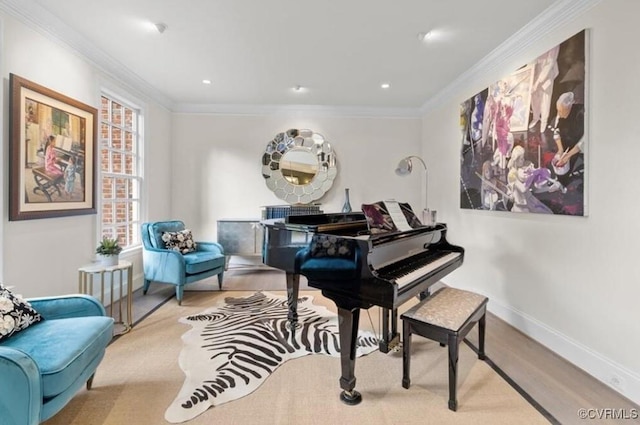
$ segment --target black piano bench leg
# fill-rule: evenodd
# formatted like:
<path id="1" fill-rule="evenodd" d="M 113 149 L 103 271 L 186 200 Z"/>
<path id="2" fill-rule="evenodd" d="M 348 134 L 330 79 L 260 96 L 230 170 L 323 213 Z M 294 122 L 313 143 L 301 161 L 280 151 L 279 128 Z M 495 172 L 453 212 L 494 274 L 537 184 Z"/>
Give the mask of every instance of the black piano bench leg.
<path id="1" fill-rule="evenodd" d="M 485 336 L 486 316 L 486 311 L 479 320 L 478 323 L 479 340 L 478 357 L 479 360 L 486 360 L 485 352 L 484 347 L 485 349 Z"/>
<path id="2" fill-rule="evenodd" d="M 408 389 L 410 386 L 410 365 L 411 343 L 411 326 L 409 322 L 405 320 L 403 323 L 403 345 L 402 343 L 403 351 L 403 373 L 402 384 L 403 388 Z"/>
<path id="3" fill-rule="evenodd" d="M 462 339 L 459 339 L 457 333 L 448 335 L 448 353 L 449 375 L 449 397 L 448 406 L 451 411 L 456 411 L 457 407 L 457 388 L 458 362 L 459 344 Z"/>

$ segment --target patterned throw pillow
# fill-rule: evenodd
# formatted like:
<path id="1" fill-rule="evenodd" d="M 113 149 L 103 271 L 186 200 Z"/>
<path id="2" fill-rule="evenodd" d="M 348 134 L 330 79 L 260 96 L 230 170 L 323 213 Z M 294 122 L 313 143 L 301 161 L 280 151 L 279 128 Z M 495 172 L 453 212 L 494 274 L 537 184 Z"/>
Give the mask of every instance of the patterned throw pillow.
<path id="1" fill-rule="evenodd" d="M 167 249 L 173 250 L 185 254 L 196 250 L 196 243 L 194 242 L 191 230 L 185 228 L 185 230 L 174 232 L 163 232 L 162 239 L 164 242 Z"/>
<path id="2" fill-rule="evenodd" d="M 350 240 L 330 235 L 319 234 L 314 236 L 310 245 L 310 256 L 317 258 L 329 257 L 342 258 L 350 258 L 353 256 L 354 242 Z"/>
<path id="3" fill-rule="evenodd" d="M 19 295 L 14 294 L 0 283 L 0 341 L 5 340 L 20 331 L 25 329 L 31 325 L 44 319 L 32 306 Z"/>

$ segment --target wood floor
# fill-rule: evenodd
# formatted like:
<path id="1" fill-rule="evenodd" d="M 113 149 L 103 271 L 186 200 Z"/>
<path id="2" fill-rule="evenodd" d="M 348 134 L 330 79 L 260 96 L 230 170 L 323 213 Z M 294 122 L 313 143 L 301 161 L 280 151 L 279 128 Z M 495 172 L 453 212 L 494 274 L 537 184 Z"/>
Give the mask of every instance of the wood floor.
<path id="1" fill-rule="evenodd" d="M 640 424 L 640 418 L 632 418 L 640 413 L 640 407 L 607 386 L 552 352 L 492 314 L 488 312 L 486 331 L 486 351 L 489 363 L 518 390 L 554 424 Z M 143 297 L 140 290 L 134 293 L 134 323 L 138 322 L 164 302 L 173 302 L 174 287 L 169 285 L 153 284 L 148 294 Z M 242 286 L 249 279 L 255 278 L 256 274 L 230 272 L 225 277 L 224 290 L 233 290 L 237 282 Z M 261 282 L 270 281 L 268 286 L 279 285 L 280 281 L 284 291 L 284 274 L 269 272 L 259 272 Z M 477 346 L 477 332 L 473 331 L 468 336 L 469 343 L 473 346 Z M 590 418 L 584 419 L 580 417 L 580 409 L 589 409 Z M 611 415 L 618 415 L 622 413 L 627 419 L 613 419 Z M 606 417 L 600 420 L 593 417 L 600 414 Z"/>
<path id="2" fill-rule="evenodd" d="M 634 411 L 640 413 L 640 407 L 599 381 L 495 316 L 489 313 L 487 319 L 485 342 L 487 354 L 492 362 L 539 405 L 551 415 L 550 422 L 562 424 L 640 424 L 640 418 L 623 420 L 617 419 L 584 419 L 579 416 L 581 409 L 600 409 L 589 413 L 593 415 L 601 414 L 610 415 L 605 409 L 623 409 L 627 417 L 634 416 Z M 468 336 L 469 341 L 477 347 L 477 333 L 472 331 Z"/>

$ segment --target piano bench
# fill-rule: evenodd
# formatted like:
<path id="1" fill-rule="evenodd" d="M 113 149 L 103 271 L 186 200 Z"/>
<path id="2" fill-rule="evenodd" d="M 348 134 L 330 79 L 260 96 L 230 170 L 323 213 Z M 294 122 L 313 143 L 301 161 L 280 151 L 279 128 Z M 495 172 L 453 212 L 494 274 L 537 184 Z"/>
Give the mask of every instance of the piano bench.
<path id="1" fill-rule="evenodd" d="M 402 386 L 408 389 L 410 385 L 410 369 L 411 337 L 414 333 L 426 338 L 439 342 L 441 346 L 448 345 L 449 383 L 449 397 L 448 406 L 450 410 L 456 411 L 457 407 L 456 389 L 457 385 L 457 369 L 459 345 L 472 328 L 478 323 L 479 335 L 479 342 L 478 359 L 485 360 L 484 345 L 486 309 L 487 297 L 468 291 L 446 287 L 434 293 L 401 315 L 403 322 L 403 371 Z"/>
<path id="2" fill-rule="evenodd" d="M 64 174 L 61 173 L 56 175 L 53 175 L 46 172 L 45 167 L 32 168 L 32 171 L 36 185 L 33 189 L 34 194 L 39 191 L 46 196 L 48 202 L 53 202 L 52 196 L 56 191 L 59 196 L 63 196 L 59 185 L 64 185 Z"/>

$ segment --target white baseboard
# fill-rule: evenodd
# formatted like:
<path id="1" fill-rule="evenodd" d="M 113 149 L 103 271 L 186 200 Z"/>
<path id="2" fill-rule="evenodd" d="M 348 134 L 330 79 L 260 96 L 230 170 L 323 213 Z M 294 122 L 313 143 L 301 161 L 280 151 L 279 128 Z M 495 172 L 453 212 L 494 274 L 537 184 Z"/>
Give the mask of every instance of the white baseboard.
<path id="1" fill-rule="evenodd" d="M 495 315 L 581 369 L 630 400 L 637 403 L 640 398 L 640 376 L 585 346 L 575 341 L 520 311 L 492 300 L 488 305 L 488 310 Z"/>

